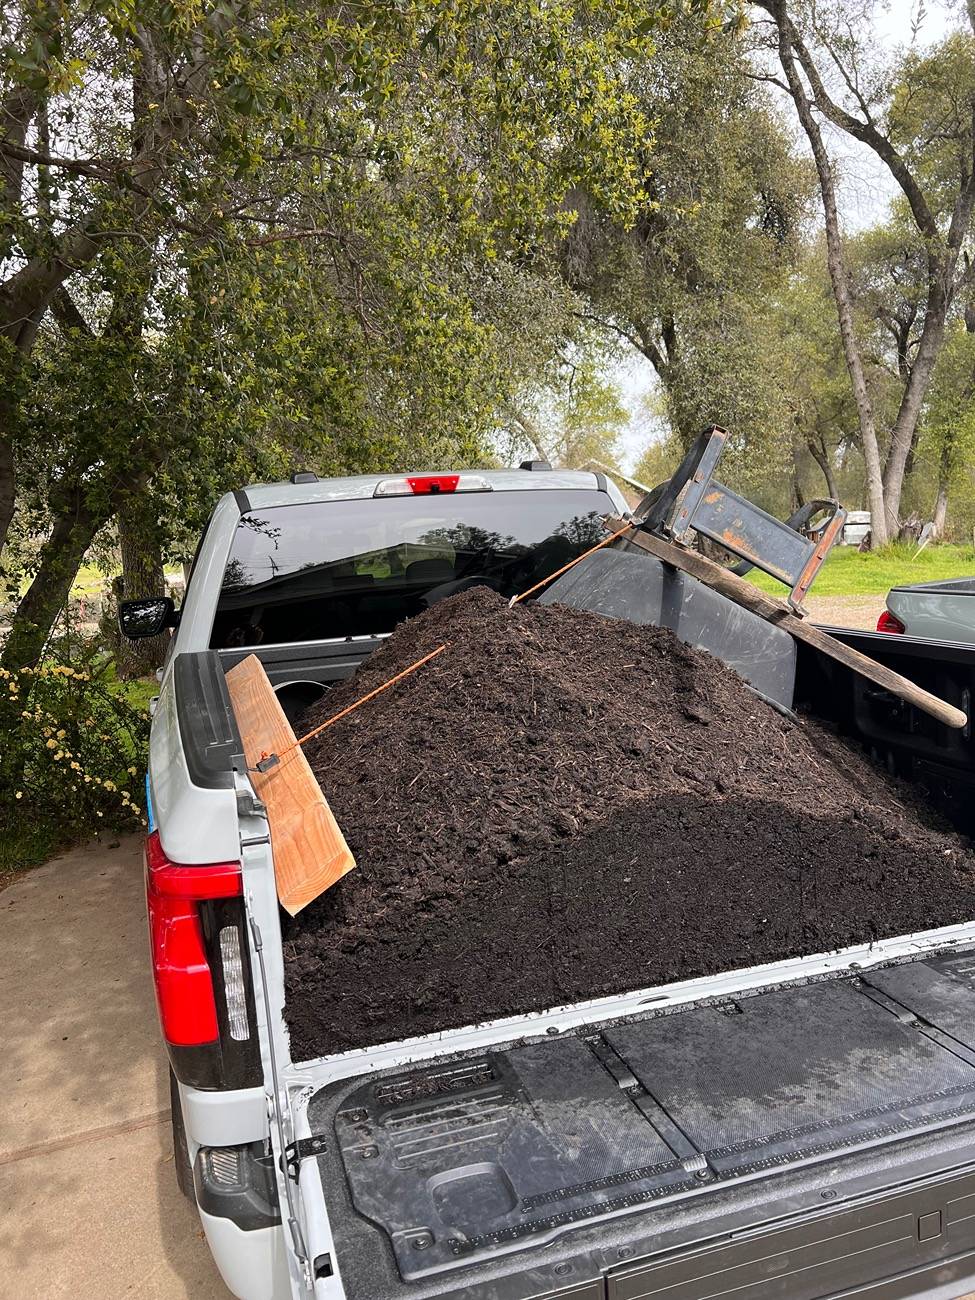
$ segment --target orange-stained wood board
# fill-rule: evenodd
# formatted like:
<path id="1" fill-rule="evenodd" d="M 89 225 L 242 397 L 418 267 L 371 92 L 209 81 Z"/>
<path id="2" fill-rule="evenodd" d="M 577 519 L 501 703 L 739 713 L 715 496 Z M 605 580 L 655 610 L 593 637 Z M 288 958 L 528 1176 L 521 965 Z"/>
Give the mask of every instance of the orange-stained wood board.
<path id="1" fill-rule="evenodd" d="M 292 916 L 342 878 L 356 864 L 350 849 L 302 750 L 296 746 L 296 738 L 259 659 L 252 654 L 228 672 L 226 678 L 255 792 L 267 807 L 278 897 L 281 904 Z M 281 760 L 263 772 L 255 768 L 264 755 L 278 754 Z"/>

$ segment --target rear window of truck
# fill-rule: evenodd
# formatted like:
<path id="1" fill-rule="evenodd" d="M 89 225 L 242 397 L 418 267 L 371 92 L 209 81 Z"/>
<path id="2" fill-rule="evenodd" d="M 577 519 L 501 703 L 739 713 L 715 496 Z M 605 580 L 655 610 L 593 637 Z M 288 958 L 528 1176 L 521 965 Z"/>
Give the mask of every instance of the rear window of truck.
<path id="1" fill-rule="evenodd" d="M 596 489 L 548 489 L 544 490 L 446 494 L 305 503 L 251 511 L 239 520 L 225 572 L 211 639 L 212 648 L 244 647 L 382 634 L 440 600 L 477 584 L 486 585 L 509 598 L 549 575 L 605 536 L 601 518 L 617 511 L 609 495 Z"/>

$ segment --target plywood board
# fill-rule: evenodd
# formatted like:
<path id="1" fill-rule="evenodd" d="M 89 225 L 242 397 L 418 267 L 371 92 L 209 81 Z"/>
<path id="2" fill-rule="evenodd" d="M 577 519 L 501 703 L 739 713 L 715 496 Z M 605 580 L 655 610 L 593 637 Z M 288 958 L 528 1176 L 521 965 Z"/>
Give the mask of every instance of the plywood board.
<path id="1" fill-rule="evenodd" d="M 251 654 L 227 673 L 226 678 L 255 792 L 267 807 L 278 897 L 281 904 L 292 916 L 339 881 L 356 863 L 302 750 L 296 747 L 296 736 L 280 705 L 259 658 Z M 278 754 L 281 760 L 264 772 L 255 770 L 258 762 L 268 754 Z"/>

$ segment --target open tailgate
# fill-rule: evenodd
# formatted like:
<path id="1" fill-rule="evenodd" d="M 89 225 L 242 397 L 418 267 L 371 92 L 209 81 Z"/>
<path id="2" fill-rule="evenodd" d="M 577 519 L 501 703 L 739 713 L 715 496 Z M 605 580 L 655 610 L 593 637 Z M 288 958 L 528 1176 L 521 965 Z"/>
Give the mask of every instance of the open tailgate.
<path id="1" fill-rule="evenodd" d="M 539 1297 L 549 1295 L 690 1300 L 719 1297 L 795 1300 L 850 1292 L 882 1278 L 914 1276 L 918 1289 L 886 1289 L 885 1295 L 962 1295 L 975 1264 L 975 954 L 953 950 L 926 958 L 677 1008 L 640 1013 L 386 1070 L 367 1070 L 304 1091 L 297 1126 L 318 1143 L 299 1167 L 309 1253 L 329 1259 L 316 1293 L 372 1300 L 385 1296 Z"/>

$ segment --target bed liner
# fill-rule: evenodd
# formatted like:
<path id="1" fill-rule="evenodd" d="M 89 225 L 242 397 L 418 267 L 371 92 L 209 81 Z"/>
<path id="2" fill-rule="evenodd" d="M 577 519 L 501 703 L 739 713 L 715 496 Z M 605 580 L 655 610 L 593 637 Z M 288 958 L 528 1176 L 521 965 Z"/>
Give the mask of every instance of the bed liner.
<path id="1" fill-rule="evenodd" d="M 317 1159 L 344 1285 L 350 1297 L 424 1293 L 427 1278 L 439 1294 L 501 1296 L 498 1278 L 538 1269 L 538 1259 L 572 1252 L 577 1236 L 622 1240 L 619 1234 L 662 1230 L 669 1210 L 759 1185 L 765 1202 L 782 1195 L 783 1179 L 801 1172 L 814 1178 L 841 1156 L 848 1173 L 896 1142 L 902 1149 L 975 1126 L 975 947 L 784 986 L 747 989 L 717 1001 L 654 1010 L 388 1070 L 336 1080 L 309 1095 L 306 1113 L 311 1132 L 326 1137 L 326 1149 Z M 949 1245 L 946 1230 L 930 1245 L 935 1254 Z M 805 1295 L 794 1278 L 784 1296 Z M 975 1182 L 961 1194 L 975 1205 Z"/>

